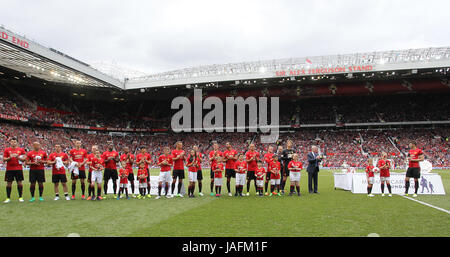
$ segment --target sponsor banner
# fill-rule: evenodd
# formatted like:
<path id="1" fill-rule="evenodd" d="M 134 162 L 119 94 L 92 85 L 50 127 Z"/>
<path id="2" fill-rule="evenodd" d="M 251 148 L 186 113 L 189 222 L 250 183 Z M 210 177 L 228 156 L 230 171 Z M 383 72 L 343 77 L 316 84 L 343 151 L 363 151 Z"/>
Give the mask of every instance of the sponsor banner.
<path id="1" fill-rule="evenodd" d="M 349 191 L 351 191 L 352 187 L 352 174 L 348 173 L 334 173 L 334 185 L 335 189 L 340 188 L 338 189 L 343 189 Z"/>
<path id="2" fill-rule="evenodd" d="M 0 112 L 0 119 L 11 120 L 26 122 L 28 122 L 28 119 L 26 118 L 14 115 L 10 115 L 2 114 Z"/>
<path id="3" fill-rule="evenodd" d="M 431 195 L 446 195 L 445 191 L 440 174 L 430 173 L 426 174 L 421 174 L 421 178 L 419 178 L 419 185 L 418 194 Z M 351 192 L 357 194 L 367 194 L 367 178 L 365 173 L 355 173 L 353 174 L 349 174 L 352 178 L 352 187 Z M 390 182 L 393 194 L 403 194 L 405 190 L 405 173 L 391 173 Z M 381 194 L 381 187 L 380 178 L 379 174 L 375 174 L 375 177 L 372 192 L 374 194 Z M 414 181 L 415 180 L 411 179 L 409 193 L 414 193 Z M 385 193 L 388 193 L 387 188 L 385 188 Z"/>
<path id="4" fill-rule="evenodd" d="M 150 184 L 151 188 L 150 193 L 152 195 L 158 195 L 159 176 L 150 176 Z M 111 179 L 108 184 L 108 194 L 113 194 L 113 183 Z M 139 183 L 136 179 L 135 182 L 135 194 L 139 194 Z M 185 196 L 186 192 L 183 184 L 181 190 L 181 194 Z M 178 180 L 175 187 L 174 194 L 178 194 L 178 188 L 177 190 Z M 130 196 L 131 194 L 131 186 L 129 182 L 128 187 L 128 192 Z M 165 191 L 164 186 L 165 188 L 164 184 L 162 190 L 161 195 L 163 196 L 165 195 Z M 117 190 L 119 190 L 119 178 L 117 181 Z M 169 184 L 169 190 L 171 190 L 171 181 Z M 171 193 L 170 191 L 169 194 Z"/>
<path id="5" fill-rule="evenodd" d="M 126 128 L 122 128 L 102 127 L 94 127 L 85 125 L 67 124 L 59 124 L 55 123 L 51 125 L 51 127 L 70 128 L 76 129 L 91 130 L 101 131 L 122 132 L 166 132 L 169 130 L 167 129 L 144 129 Z"/>

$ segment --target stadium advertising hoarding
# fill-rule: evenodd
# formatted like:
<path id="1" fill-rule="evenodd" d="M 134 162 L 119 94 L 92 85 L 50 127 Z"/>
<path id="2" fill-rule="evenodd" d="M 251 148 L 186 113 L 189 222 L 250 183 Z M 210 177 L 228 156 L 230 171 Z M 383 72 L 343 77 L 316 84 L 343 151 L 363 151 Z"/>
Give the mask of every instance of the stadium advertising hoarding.
<path id="1" fill-rule="evenodd" d="M 275 77 L 291 76 L 314 75 L 321 75 L 337 73 L 343 73 L 364 72 L 368 72 L 373 71 L 376 69 L 374 65 L 353 65 L 349 66 L 339 66 L 324 68 L 326 67 L 319 68 L 299 69 L 283 70 L 275 71 Z"/>

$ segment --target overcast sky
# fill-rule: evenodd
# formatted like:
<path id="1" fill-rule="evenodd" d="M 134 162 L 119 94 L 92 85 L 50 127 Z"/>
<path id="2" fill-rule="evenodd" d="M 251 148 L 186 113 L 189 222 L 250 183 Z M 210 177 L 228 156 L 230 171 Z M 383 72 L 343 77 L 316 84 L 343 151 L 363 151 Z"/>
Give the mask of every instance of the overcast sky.
<path id="1" fill-rule="evenodd" d="M 103 61 L 149 73 L 153 73 L 201 65 L 272 59 L 399 49 L 444 46 L 450 45 L 450 0 L 445 0 L 378 0 L 374 1 L 354 0 L 324 1 L 316 0 L 219 0 L 177 0 L 145 1 L 79 0 L 75 1 L 63 0 L 0 0 L 2 11 L 0 22 L 8 29 L 88 63 Z"/>

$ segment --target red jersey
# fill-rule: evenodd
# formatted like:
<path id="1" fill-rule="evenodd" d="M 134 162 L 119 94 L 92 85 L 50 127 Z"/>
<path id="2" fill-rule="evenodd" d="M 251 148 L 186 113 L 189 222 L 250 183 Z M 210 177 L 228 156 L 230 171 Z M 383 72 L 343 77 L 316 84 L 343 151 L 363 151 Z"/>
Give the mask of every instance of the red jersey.
<path id="1" fill-rule="evenodd" d="M 223 154 L 226 160 L 226 169 L 233 169 L 235 168 L 235 164 L 236 160 L 232 159 L 227 159 L 230 158 L 235 158 L 237 155 L 238 154 L 236 150 L 232 149 L 231 150 L 227 150 L 223 152 Z"/>
<path id="2" fill-rule="evenodd" d="M 197 155 L 197 157 L 192 157 L 192 161 L 191 159 L 191 155 L 189 155 L 187 160 L 188 160 L 187 164 L 189 167 L 188 166 L 188 171 L 193 172 L 197 172 L 199 169 L 199 164 L 197 164 L 201 161 L 200 160 Z M 195 162 L 198 162 L 194 165 L 191 165 Z"/>
<path id="3" fill-rule="evenodd" d="M 138 178 L 140 183 L 146 183 L 147 181 L 148 174 L 147 169 L 139 169 L 137 175 Z"/>
<path id="4" fill-rule="evenodd" d="M 105 168 L 108 169 L 113 169 L 113 170 L 117 169 L 116 162 L 115 158 L 119 156 L 119 154 L 115 151 L 105 151 L 101 156 L 101 157 L 105 162 Z M 111 157 L 113 158 L 109 160 L 107 159 Z"/>
<path id="5" fill-rule="evenodd" d="M 214 151 L 214 150 L 209 153 L 209 158 L 213 158 L 216 154 L 221 157 L 223 157 L 223 153 L 220 151 Z M 211 167 L 213 167 L 213 165 L 217 163 L 217 162 L 214 158 L 211 162 Z"/>
<path id="6" fill-rule="evenodd" d="M 261 168 L 257 168 L 255 172 L 256 179 L 259 180 L 264 180 L 265 175 L 266 171 L 262 166 Z"/>
<path id="7" fill-rule="evenodd" d="M 51 153 L 48 159 L 53 162 L 57 157 L 61 157 L 62 161 L 64 162 L 69 160 L 69 156 L 66 153 L 62 152 L 60 153 Z M 64 167 L 62 167 L 59 169 L 56 168 L 56 164 L 55 162 L 52 166 L 52 174 L 55 175 L 61 174 L 65 174 L 65 172 L 66 172 Z"/>
<path id="8" fill-rule="evenodd" d="M 264 155 L 264 160 L 267 166 L 268 168 L 269 166 L 272 161 L 272 160 L 274 153 L 269 153 L 269 152 Z"/>
<path id="9" fill-rule="evenodd" d="M 244 174 L 246 173 L 248 166 L 246 161 L 241 161 L 243 162 L 237 161 L 235 163 L 235 169 L 237 173 Z"/>
<path id="10" fill-rule="evenodd" d="M 95 156 L 92 152 L 91 154 L 88 154 L 87 157 L 87 162 L 92 163 L 92 161 Z M 89 168 L 89 172 L 92 172 L 93 171 L 92 164 L 88 164 Z"/>
<path id="11" fill-rule="evenodd" d="M 19 163 L 19 159 L 18 157 L 22 155 L 26 155 L 26 153 L 24 149 L 22 148 L 6 148 L 4 151 L 4 158 L 8 158 L 13 155 L 17 155 L 17 156 L 12 158 L 7 161 L 6 162 L 6 170 L 22 170 L 23 168 L 21 163 Z"/>
<path id="12" fill-rule="evenodd" d="M 409 156 L 413 159 L 418 159 L 420 155 L 423 155 L 423 151 L 421 149 L 417 148 L 413 150 L 410 150 L 409 152 Z M 418 168 L 420 167 L 419 162 L 409 161 L 409 167 L 414 168 Z"/>
<path id="13" fill-rule="evenodd" d="M 199 159 L 198 168 L 200 170 L 202 170 L 202 168 L 201 164 L 203 159 L 202 160 L 203 156 L 202 153 L 198 152 L 197 155 Z"/>
<path id="14" fill-rule="evenodd" d="M 98 158 L 94 156 L 93 156 L 90 161 L 91 161 L 90 170 L 97 170 L 95 171 L 101 170 L 106 166 L 104 160 L 102 158 Z"/>
<path id="15" fill-rule="evenodd" d="M 377 167 L 379 167 L 380 169 L 380 177 L 390 177 L 390 172 L 389 168 L 390 166 L 390 162 L 391 161 L 387 160 L 380 159 L 379 161 L 378 159 Z M 385 165 L 386 164 L 387 164 L 387 168 L 384 169 L 380 168 L 381 167 Z"/>
<path id="16" fill-rule="evenodd" d="M 295 162 L 296 161 L 290 161 L 288 165 L 288 169 L 292 168 L 294 169 L 289 171 L 293 172 L 300 172 L 303 168 L 303 163 L 299 161 Z"/>
<path id="17" fill-rule="evenodd" d="M 217 178 L 222 178 L 222 174 L 225 166 L 224 165 L 223 163 L 218 163 L 216 162 L 212 167 L 214 173 L 214 177 Z"/>
<path id="18" fill-rule="evenodd" d="M 158 159 L 158 164 L 160 167 L 160 171 L 162 172 L 166 172 L 171 170 L 171 166 L 173 165 L 172 156 L 170 155 L 161 155 Z M 166 160 L 167 160 L 168 165 L 162 165 L 161 163 Z"/>
<path id="19" fill-rule="evenodd" d="M 84 149 L 72 149 L 71 151 L 70 149 L 69 155 L 72 159 L 74 161 L 78 163 L 81 163 L 85 161 L 86 158 L 87 160 L 88 155 L 86 150 Z M 79 170 L 84 171 L 85 169 L 85 165 L 83 165 L 79 167 Z"/>
<path id="20" fill-rule="evenodd" d="M 251 171 L 256 171 L 257 167 L 257 160 L 258 160 L 260 155 L 259 152 L 253 151 L 248 151 L 246 154 L 246 159 L 247 161 L 254 157 L 256 157 L 255 159 L 249 162 L 248 163 L 248 170 Z"/>
<path id="21" fill-rule="evenodd" d="M 276 162 L 272 160 L 269 164 L 270 178 L 273 179 L 281 179 L 281 163 L 278 161 Z"/>
<path id="22" fill-rule="evenodd" d="M 370 177 L 374 177 L 374 170 L 373 172 L 374 167 L 373 165 L 369 165 L 367 166 L 365 171 L 369 178 Z"/>
<path id="23" fill-rule="evenodd" d="M 179 159 L 174 161 L 174 165 L 173 169 L 176 170 L 184 170 L 184 168 L 185 156 Z M 176 149 L 172 151 L 172 157 L 173 159 L 178 157 L 180 155 L 184 153 L 186 153 L 182 150 L 178 150 Z"/>
<path id="24" fill-rule="evenodd" d="M 37 158 L 35 157 L 39 156 L 41 161 L 41 163 L 37 165 L 35 164 L 31 164 L 30 166 L 30 170 L 43 170 L 45 169 L 44 162 L 48 160 L 47 159 L 48 157 L 46 152 L 42 150 L 36 151 L 35 152 L 34 150 L 27 153 L 27 160 L 30 162 L 35 163 L 37 160 Z"/>
<path id="25" fill-rule="evenodd" d="M 143 159 L 145 164 L 145 169 L 148 169 L 150 164 L 146 163 L 151 161 L 151 158 L 150 154 L 146 153 L 144 154 L 140 153 L 136 155 L 136 163 L 140 164 Z"/>
<path id="26" fill-rule="evenodd" d="M 125 167 L 131 175 L 132 173 L 133 175 L 133 168 L 132 166 L 135 158 L 133 154 L 130 153 L 126 154 L 125 153 L 120 156 L 120 158 L 121 162 L 125 162 Z"/>
<path id="27" fill-rule="evenodd" d="M 129 173 L 127 168 L 125 169 L 124 170 L 123 168 L 119 170 L 120 185 L 121 184 L 128 184 L 128 177 Z"/>

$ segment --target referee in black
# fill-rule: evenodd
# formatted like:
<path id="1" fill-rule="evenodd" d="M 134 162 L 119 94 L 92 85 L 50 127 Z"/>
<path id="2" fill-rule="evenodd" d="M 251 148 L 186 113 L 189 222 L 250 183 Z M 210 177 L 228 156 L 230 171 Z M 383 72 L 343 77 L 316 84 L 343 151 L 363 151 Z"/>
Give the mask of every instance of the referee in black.
<path id="1" fill-rule="evenodd" d="M 281 192 L 284 196 L 284 190 L 287 178 L 289 177 L 290 173 L 288 167 L 289 164 L 292 159 L 295 152 L 293 148 L 293 142 L 289 139 L 286 143 L 286 149 L 283 150 L 281 154 L 282 165 L 281 180 L 281 186 L 280 184 L 281 190 Z"/>

